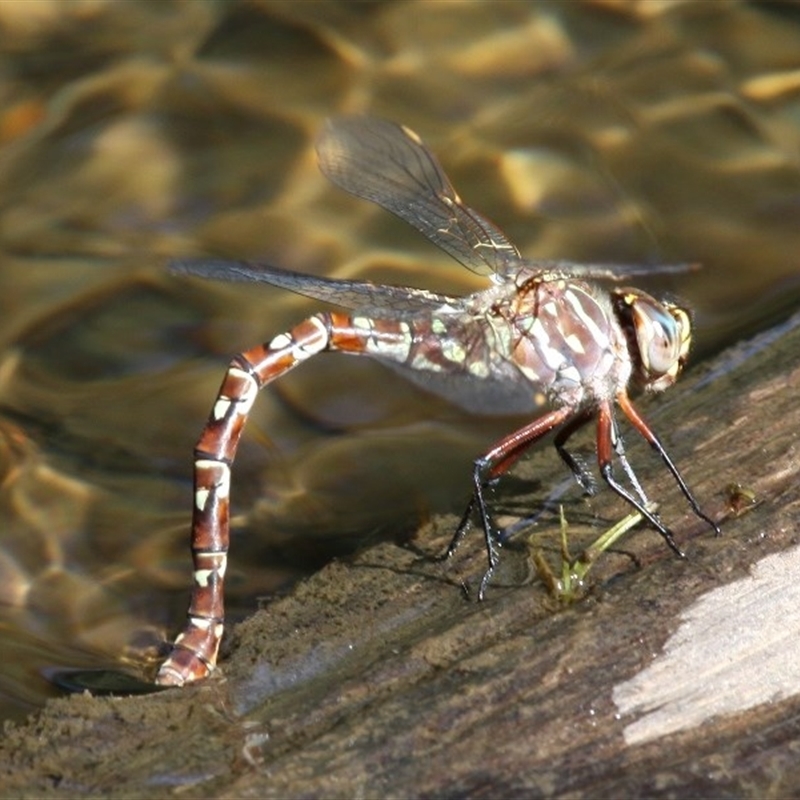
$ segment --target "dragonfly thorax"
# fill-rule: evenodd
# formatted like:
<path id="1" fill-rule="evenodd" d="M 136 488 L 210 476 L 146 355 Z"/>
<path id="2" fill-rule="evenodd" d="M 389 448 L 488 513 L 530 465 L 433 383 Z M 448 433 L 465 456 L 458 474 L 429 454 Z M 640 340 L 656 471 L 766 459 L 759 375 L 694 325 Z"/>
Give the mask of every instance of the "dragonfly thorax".
<path id="1" fill-rule="evenodd" d="M 611 398 L 628 385 L 633 367 L 628 340 L 608 293 L 588 282 L 559 279 L 545 280 L 534 278 L 517 288 L 517 297 L 509 304 L 507 322 L 513 330 L 511 358 L 523 375 L 542 392 L 552 406 L 578 408 Z"/>
<path id="2" fill-rule="evenodd" d="M 639 387 L 647 391 L 655 392 L 662 391 L 674 384 L 687 358 L 691 342 L 691 321 L 688 312 L 678 305 L 664 301 L 658 301 L 640 290 L 626 288 L 613 291 L 616 312 L 628 339 L 629 347 L 634 364 L 633 378 Z"/>

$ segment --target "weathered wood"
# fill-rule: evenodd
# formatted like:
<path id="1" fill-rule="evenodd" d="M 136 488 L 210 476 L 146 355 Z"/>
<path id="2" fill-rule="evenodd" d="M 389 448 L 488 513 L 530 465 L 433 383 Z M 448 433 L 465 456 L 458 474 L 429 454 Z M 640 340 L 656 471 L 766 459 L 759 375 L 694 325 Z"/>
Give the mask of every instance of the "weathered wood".
<path id="1" fill-rule="evenodd" d="M 641 672 L 658 658 L 672 635 L 681 628 L 681 616 L 698 598 L 747 576 L 749 568 L 769 554 L 792 553 L 800 537 L 800 449 L 800 315 L 781 328 L 687 376 L 676 389 L 644 408 L 706 509 L 725 520 L 720 539 L 690 513 L 668 476 L 642 447 L 627 448 L 689 558 L 676 560 L 657 534 L 645 528 L 631 533 L 617 552 L 604 555 L 593 569 L 586 598 L 561 608 L 536 578 L 526 546 L 505 548 L 502 569 L 483 604 L 465 600 L 458 581 L 480 576 L 484 555 L 479 535 L 469 539 L 452 565 L 420 560 L 413 551 L 385 543 L 328 567 L 237 627 L 228 644 L 221 677 L 196 687 L 132 699 L 78 697 L 53 703 L 29 725 L 8 729 L 0 748 L 0 783 L 6 796 L 39 796 L 48 790 L 67 795 L 248 797 L 577 796 L 790 795 L 800 784 L 800 768 L 794 752 L 800 728 L 800 670 L 786 677 L 786 663 L 800 663 L 800 642 L 790 615 L 772 616 L 768 592 L 753 591 L 736 610 L 743 634 L 755 623 L 769 646 L 736 650 L 736 628 L 719 666 L 734 700 L 745 686 L 788 678 L 762 706 L 705 720 L 699 711 L 721 682 L 711 673 L 675 666 L 674 682 L 694 715 L 670 717 L 680 731 L 641 737 L 633 724 L 646 713 L 624 698 L 638 675 L 637 691 L 649 692 Z M 439 518 L 420 532 L 416 544 L 430 554 L 443 547 L 455 520 Z M 738 517 L 725 487 L 736 481 L 756 494 L 757 506 Z M 627 510 L 604 490 L 590 507 L 611 520 Z M 788 571 L 771 586 L 788 601 L 800 577 Z M 559 474 L 555 455 L 537 453 L 529 468 Z M 552 560 L 558 533 L 536 535 Z"/>

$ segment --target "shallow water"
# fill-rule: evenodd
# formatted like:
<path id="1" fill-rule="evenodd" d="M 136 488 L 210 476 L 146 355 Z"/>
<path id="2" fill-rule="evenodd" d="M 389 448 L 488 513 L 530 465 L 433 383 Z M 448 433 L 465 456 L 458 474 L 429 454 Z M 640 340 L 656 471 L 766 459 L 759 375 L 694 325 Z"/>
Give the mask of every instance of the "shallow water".
<path id="1" fill-rule="evenodd" d="M 695 362 L 798 308 L 800 289 L 800 9 L 784 3 L 519 3 L 121 3 L 81 0 L 72 3 L 6 3 L 0 6 L 3 105 L 0 111 L 0 511 L 0 618 L 5 656 L 0 665 L 0 714 L 12 717 L 37 706 L 51 690 L 45 678 L 56 667 L 140 665 L 182 621 L 187 592 L 191 452 L 230 354 L 282 331 L 316 306 L 280 291 L 172 278 L 163 267 L 169 258 L 196 255 L 256 258 L 296 270 L 409 284 L 455 294 L 483 284 L 389 214 L 326 185 L 313 160 L 312 137 L 331 113 L 369 111 L 409 124 L 437 152 L 464 200 L 496 221 L 529 257 L 653 264 L 700 261 L 701 270 L 645 283 L 680 294 L 696 310 Z M 466 498 L 468 461 L 515 421 L 472 418 L 373 364 L 331 356 L 290 375 L 257 402 L 234 471 L 234 533 L 228 606 L 235 616 L 355 540 L 403 534 L 424 514 L 456 508 Z"/>

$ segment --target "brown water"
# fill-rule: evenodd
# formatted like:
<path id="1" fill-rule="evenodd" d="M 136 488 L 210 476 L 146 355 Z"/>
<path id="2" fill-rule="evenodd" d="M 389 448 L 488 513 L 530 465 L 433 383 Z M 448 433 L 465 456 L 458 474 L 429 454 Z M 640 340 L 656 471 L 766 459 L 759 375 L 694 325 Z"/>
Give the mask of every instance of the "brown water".
<path id="1" fill-rule="evenodd" d="M 668 286 L 696 308 L 697 360 L 796 309 L 800 298 L 800 6 L 785 3 L 579 2 L 188 3 L 24 2 L 0 4 L 0 235 L 0 627 L 0 715 L 13 716 L 38 705 L 51 690 L 45 678 L 53 668 L 142 662 L 183 617 L 189 573 L 187 546 L 192 450 L 230 354 L 282 331 L 315 306 L 279 291 L 174 279 L 164 273 L 168 258 L 191 255 L 258 258 L 303 271 L 415 285 L 453 293 L 482 285 L 401 222 L 328 186 L 316 169 L 311 142 L 326 115 L 369 110 L 415 128 L 437 152 L 465 200 L 497 222 L 529 257 L 639 263 L 702 262 L 703 270 L 671 277 Z M 466 498 L 468 461 L 514 421 L 473 419 L 369 363 L 334 357 L 317 359 L 259 398 L 234 470 L 234 533 L 229 602 L 235 615 L 355 539 L 403 534 L 425 513 L 455 508 Z"/>

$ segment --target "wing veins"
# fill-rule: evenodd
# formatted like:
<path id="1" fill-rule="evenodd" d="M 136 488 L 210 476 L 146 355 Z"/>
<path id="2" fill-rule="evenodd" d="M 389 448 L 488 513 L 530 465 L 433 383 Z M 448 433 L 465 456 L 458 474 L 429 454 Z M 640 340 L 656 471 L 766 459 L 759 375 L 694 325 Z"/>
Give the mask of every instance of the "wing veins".
<path id="1" fill-rule="evenodd" d="M 412 225 L 430 240 L 465 266 L 482 275 L 499 274 L 505 277 L 519 260 L 519 253 L 500 230 L 476 211 L 464 205 L 435 156 L 407 129 L 386 121 L 363 117 L 344 117 L 329 120 L 317 144 L 321 171 L 334 183 L 346 191 L 375 203 Z"/>
<path id="2" fill-rule="evenodd" d="M 170 262 L 168 268 L 173 274 L 190 275 L 207 279 L 241 282 L 259 282 L 285 289 L 301 295 L 377 318 L 394 319 L 400 314 L 405 317 L 421 313 L 429 314 L 446 306 L 455 307 L 461 304 L 462 299 L 417 288 L 378 284 L 367 281 L 359 281 L 315 276 L 279 268 L 260 262 L 207 259 L 183 259 Z"/>

